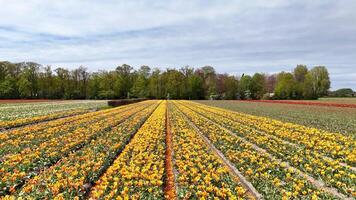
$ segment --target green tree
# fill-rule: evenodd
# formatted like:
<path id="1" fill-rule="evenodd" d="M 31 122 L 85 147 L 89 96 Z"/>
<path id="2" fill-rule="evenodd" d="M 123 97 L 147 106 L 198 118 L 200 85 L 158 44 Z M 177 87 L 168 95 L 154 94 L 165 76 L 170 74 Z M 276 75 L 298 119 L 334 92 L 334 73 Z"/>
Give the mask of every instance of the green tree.
<path id="1" fill-rule="evenodd" d="M 190 76 L 188 82 L 189 80 L 189 95 L 188 99 L 196 99 L 194 100 L 200 99 L 204 99 L 204 91 L 203 84 L 204 84 L 203 80 L 199 75 L 195 74 L 194 74 Z"/>
<path id="2" fill-rule="evenodd" d="M 253 99 L 261 99 L 266 92 L 266 79 L 264 75 L 260 73 L 255 73 L 251 80 L 251 84 L 250 88 L 251 92 L 251 95 Z"/>
<path id="3" fill-rule="evenodd" d="M 54 92 L 55 89 L 54 76 L 51 69 L 51 66 L 45 66 L 42 73 L 41 71 L 38 76 L 39 98 L 46 98 L 50 99 L 54 97 L 55 96 Z"/>
<path id="4" fill-rule="evenodd" d="M 9 75 L 7 75 L 0 83 L 0 97 L 3 98 L 15 98 L 17 97 L 16 92 L 17 88 L 16 83 L 16 79 Z"/>
<path id="5" fill-rule="evenodd" d="M 90 99 L 99 99 L 100 87 L 100 83 L 101 79 L 100 74 L 99 72 L 95 72 L 91 74 L 89 79 L 88 82 L 88 90 L 87 97 Z"/>
<path id="6" fill-rule="evenodd" d="M 248 75 L 242 75 L 241 80 L 240 78 L 239 90 L 239 94 L 241 99 L 250 99 L 251 97 L 251 91 L 252 77 Z"/>
<path id="7" fill-rule="evenodd" d="M 209 99 L 211 95 L 216 95 L 217 93 L 217 92 L 216 73 L 214 68 L 211 66 L 205 66 L 201 68 L 201 72 L 204 83 L 204 89 L 206 98 L 208 98 Z"/>
<path id="8" fill-rule="evenodd" d="M 305 78 L 304 85 L 304 97 L 308 99 L 316 99 L 323 96 L 328 94 L 328 90 L 330 89 L 330 81 L 329 74 L 327 70 L 324 66 L 317 66 L 313 68 L 307 73 L 307 74 Z"/>
<path id="9" fill-rule="evenodd" d="M 68 70 L 63 68 L 57 68 L 56 70 L 55 68 L 56 76 L 54 82 L 55 80 L 55 98 L 61 99 L 66 98 L 70 98 L 70 89 L 69 87 L 70 75 Z"/>
<path id="10" fill-rule="evenodd" d="M 162 88 L 161 71 L 157 68 L 155 69 L 154 69 L 148 81 L 149 95 L 150 98 L 155 98 L 160 99 L 165 98 L 162 94 Z"/>
<path id="11" fill-rule="evenodd" d="M 141 66 L 141 67 L 136 74 L 136 79 L 135 77 L 131 92 L 134 97 L 146 98 L 149 94 L 148 87 L 148 81 L 150 74 L 151 69 L 147 66 Z"/>
<path id="12" fill-rule="evenodd" d="M 300 83 L 303 83 L 305 79 L 306 74 L 308 73 L 308 69 L 306 65 L 297 65 L 294 69 L 293 74 L 296 81 Z"/>
<path id="13" fill-rule="evenodd" d="M 224 83 L 225 91 L 225 98 L 223 99 L 235 99 L 237 98 L 238 88 L 238 81 L 236 77 L 234 76 L 227 76 L 225 79 Z"/>
<path id="14" fill-rule="evenodd" d="M 296 82 L 294 79 L 293 74 L 285 72 L 282 72 L 278 74 L 277 79 L 277 84 L 275 90 L 275 97 L 281 99 L 294 99 L 296 96 Z"/>
<path id="15" fill-rule="evenodd" d="M 343 88 L 339 89 L 335 91 L 331 92 L 331 96 L 338 97 L 353 97 L 354 95 L 354 91 L 350 88 Z"/>
<path id="16" fill-rule="evenodd" d="M 31 93 L 31 83 L 28 79 L 28 78 L 26 74 L 22 74 L 20 77 L 20 78 L 17 83 L 18 88 L 20 95 L 21 98 L 30 98 L 32 96 Z"/>
<path id="17" fill-rule="evenodd" d="M 184 75 L 179 71 L 175 69 L 168 69 L 162 74 L 162 78 L 164 90 L 164 96 L 167 96 L 169 93 L 169 97 L 172 99 L 180 99 L 183 97 L 184 93 L 183 94 L 184 89 L 184 85 L 182 84 L 184 79 Z"/>
<path id="18" fill-rule="evenodd" d="M 306 76 L 308 72 L 308 69 L 306 65 L 297 65 L 293 72 L 294 77 L 296 81 L 296 99 L 302 99 L 304 94 L 304 84 Z"/>
<path id="19" fill-rule="evenodd" d="M 133 77 L 132 72 L 133 68 L 130 65 L 124 64 L 122 66 L 118 66 L 115 71 L 116 71 L 115 83 L 114 90 L 116 94 L 115 96 L 119 97 L 120 98 L 127 98 L 130 91 L 132 87 L 133 83 Z"/>

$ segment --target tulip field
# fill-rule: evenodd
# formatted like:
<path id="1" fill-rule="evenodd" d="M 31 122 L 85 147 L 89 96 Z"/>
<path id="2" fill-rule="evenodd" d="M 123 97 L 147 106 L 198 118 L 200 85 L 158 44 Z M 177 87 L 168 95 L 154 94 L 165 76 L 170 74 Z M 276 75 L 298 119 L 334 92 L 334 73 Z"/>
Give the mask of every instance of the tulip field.
<path id="1" fill-rule="evenodd" d="M 0 199 L 314 199 L 356 199 L 356 140 L 351 129 L 325 129 L 320 126 L 310 126 L 267 116 L 249 114 L 225 107 L 214 101 L 202 102 L 179 100 L 147 100 L 142 102 L 94 111 L 88 109 L 104 107 L 101 101 L 77 109 L 74 105 L 67 110 L 65 106 L 56 108 L 46 106 L 40 114 L 35 110 L 33 115 L 11 109 L 11 119 L 1 119 L 0 126 L 4 129 L 0 131 Z M 30 103 L 36 106 L 48 103 Z M 7 104 L 0 104 L 0 110 Z"/>
<path id="2" fill-rule="evenodd" d="M 54 101 L 35 103 L 30 103 L 31 101 L 27 103 L 7 103 L 12 101 L 4 101 L 8 102 L 0 105 L 0 130 L 28 124 L 34 123 L 42 121 L 55 119 L 68 116 L 86 113 L 92 109 L 96 109 L 104 107 L 107 105 L 107 101 L 103 100 L 91 101 L 79 100 L 73 100 L 71 101 Z M 26 102 L 24 99 L 22 102 Z"/>

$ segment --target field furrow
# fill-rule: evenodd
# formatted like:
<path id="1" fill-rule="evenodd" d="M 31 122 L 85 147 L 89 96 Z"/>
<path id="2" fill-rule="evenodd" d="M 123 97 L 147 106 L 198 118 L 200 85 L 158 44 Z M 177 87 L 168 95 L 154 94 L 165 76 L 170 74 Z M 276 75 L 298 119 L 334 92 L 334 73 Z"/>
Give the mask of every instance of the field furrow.
<path id="1" fill-rule="evenodd" d="M 176 170 L 174 167 L 175 162 L 173 158 L 174 154 L 173 143 L 172 138 L 171 121 L 169 116 L 170 110 L 167 105 L 166 114 L 166 131 L 165 140 L 166 144 L 165 159 L 165 198 L 168 199 L 177 199 L 177 188 L 176 177 L 177 175 Z"/>

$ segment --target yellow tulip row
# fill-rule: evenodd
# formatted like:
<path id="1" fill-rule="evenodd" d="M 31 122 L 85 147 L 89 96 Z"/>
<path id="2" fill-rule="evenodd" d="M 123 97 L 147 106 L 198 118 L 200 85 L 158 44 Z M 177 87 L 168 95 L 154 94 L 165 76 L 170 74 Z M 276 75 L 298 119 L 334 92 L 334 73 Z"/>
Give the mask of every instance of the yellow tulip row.
<path id="1" fill-rule="evenodd" d="M 261 147 L 278 158 L 289 163 L 304 172 L 312 175 L 317 179 L 321 178 L 327 185 L 337 188 L 341 192 L 350 196 L 355 193 L 356 182 L 352 180 L 356 179 L 356 173 L 349 168 L 341 165 L 338 161 L 332 161 L 324 157 L 316 151 L 298 146 L 297 147 L 293 145 L 262 131 L 258 131 L 254 128 L 245 125 L 230 119 L 197 107 L 194 107 L 192 110 L 231 130 L 236 134 Z"/>
<path id="2" fill-rule="evenodd" d="M 103 175 L 96 183 L 90 192 L 89 198 L 96 199 L 129 199 L 137 199 L 140 197 L 144 197 L 147 199 L 160 199 L 164 198 L 163 188 L 164 174 L 165 148 L 165 122 L 166 102 L 162 102 L 150 117 L 146 121 L 123 151 Z"/>
<path id="3" fill-rule="evenodd" d="M 59 129 L 60 129 L 64 128 L 59 126 L 62 126 L 68 124 L 75 121 L 82 120 L 86 121 L 93 120 L 100 118 L 101 118 L 105 115 L 115 114 L 115 112 L 119 112 L 134 106 L 135 105 L 126 105 L 128 106 L 124 106 L 111 109 L 102 110 L 94 112 L 87 113 L 59 119 L 47 121 L 42 123 L 21 127 L 5 131 L 0 134 L 0 144 L 1 144 L 6 141 L 11 139 L 15 139 L 21 137 L 25 137 L 29 134 L 36 134 L 37 137 L 42 132 L 46 129 L 59 127 Z M 146 102 L 140 102 L 142 103 L 137 103 L 136 106 L 144 103 Z"/>
<path id="4" fill-rule="evenodd" d="M 276 159 L 271 159 L 267 154 L 259 152 L 250 145 L 237 136 L 232 134 L 211 121 L 206 119 L 195 112 L 177 102 L 174 102 L 177 107 L 196 125 L 215 146 L 217 148 L 233 163 L 252 184 L 266 199 L 280 199 L 284 198 L 309 199 L 316 199 L 320 198 L 325 199 L 333 199 L 334 197 L 316 188 L 304 178 L 299 177 L 293 169 L 286 167 L 283 163 L 279 163 Z M 191 107 L 195 107 L 195 105 L 187 104 Z"/>
<path id="5" fill-rule="evenodd" d="M 356 141 L 351 137 L 338 133 L 332 133 L 313 128 L 295 124 L 283 122 L 269 118 L 250 115 L 242 113 L 234 112 L 219 108 L 211 107 L 193 102 L 186 101 L 183 103 L 208 111 L 217 116 L 222 116 L 234 120 L 234 121 L 267 133 L 287 141 L 295 143 L 305 147 L 306 148 L 320 152 L 320 153 L 343 162 L 345 162 L 353 166 L 356 166 Z"/>
<path id="6" fill-rule="evenodd" d="M 78 128 L 83 127 L 89 124 L 92 124 L 99 121 L 119 114 L 132 109 L 132 107 L 123 108 L 108 110 L 101 112 L 89 113 L 82 116 L 77 116 L 66 119 L 69 121 L 61 120 L 59 124 L 55 121 L 56 126 L 46 128 L 41 131 L 34 132 L 30 132 L 26 134 L 20 132 L 27 132 L 32 129 L 38 129 L 35 127 L 44 127 L 43 124 L 34 125 L 10 131 L 5 133 L 8 135 L 14 133 L 19 133 L 17 134 L 11 135 L 11 138 L 4 141 L 0 144 L 0 156 L 4 157 L 8 154 L 18 153 L 28 148 L 33 148 L 39 145 L 45 141 L 65 135 L 69 132 Z M 144 104 L 136 106 L 144 106 Z M 70 123 L 74 121 L 76 123 Z"/>
<path id="7" fill-rule="evenodd" d="M 69 117 L 67 116 L 77 115 L 89 112 L 89 110 L 77 109 L 75 110 L 71 110 L 58 112 L 47 115 L 41 116 L 37 116 L 25 118 L 16 119 L 9 121 L 0 121 L 0 130 L 3 129 L 13 128 L 16 127 L 39 122 L 43 121 L 52 120 L 63 117 Z"/>
<path id="8" fill-rule="evenodd" d="M 205 142 L 183 117 L 181 113 L 175 107 L 171 107 L 169 114 L 170 121 L 172 125 L 171 128 L 173 136 L 173 143 L 175 167 L 177 171 L 177 178 L 178 197 L 182 199 L 209 199 L 213 198 L 222 199 L 235 199 L 246 198 L 246 189 L 243 188 L 236 178 L 229 173 L 229 170 L 215 154 L 210 150 Z"/>
<path id="9" fill-rule="evenodd" d="M 46 197 L 71 199 L 75 197 L 83 198 L 89 188 L 100 176 L 102 172 L 108 168 L 110 164 L 129 141 L 130 139 L 142 124 L 158 105 L 154 104 L 132 116 L 130 119 L 115 127 L 111 131 L 103 133 L 84 147 L 76 152 L 71 153 L 66 157 L 63 158 L 53 166 L 28 180 L 19 192 L 17 192 L 17 197 L 29 198 L 33 198 L 37 199 Z"/>
<path id="10" fill-rule="evenodd" d="M 64 125 L 74 127 L 64 134 L 45 140 L 35 145 L 30 146 L 12 154 L 7 154 L 0 163 L 0 195 L 6 193 L 11 193 L 15 192 L 17 185 L 21 185 L 24 181 L 26 179 L 30 177 L 35 173 L 51 165 L 72 152 L 78 150 L 103 133 L 108 131 L 112 128 L 123 122 L 135 113 L 143 109 L 146 106 L 131 106 L 130 109 L 120 108 L 111 109 L 115 114 L 86 125 L 84 126 L 76 126 L 77 121 Z M 147 106 L 154 102 L 147 102 Z M 116 112 L 119 110 L 124 110 L 121 112 Z M 47 134 L 52 134 L 55 132 L 51 132 Z"/>

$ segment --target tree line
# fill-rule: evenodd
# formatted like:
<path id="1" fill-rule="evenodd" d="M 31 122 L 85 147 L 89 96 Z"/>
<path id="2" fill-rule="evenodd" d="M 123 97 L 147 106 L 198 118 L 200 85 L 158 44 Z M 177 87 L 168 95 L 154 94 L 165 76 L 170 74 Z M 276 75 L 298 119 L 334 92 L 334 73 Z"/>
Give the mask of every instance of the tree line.
<path id="1" fill-rule="evenodd" d="M 111 71 L 102 70 L 95 72 L 89 72 L 86 68 L 82 66 L 72 70 L 59 67 L 53 70 L 51 66 L 43 66 L 37 63 L 29 62 L 13 63 L 4 61 L 0 63 L 0 98 L 35 98 L 58 99 L 115 99 L 120 98 L 191 99 L 315 99 L 322 96 L 327 95 L 330 85 L 329 75 L 326 67 L 322 66 L 316 66 L 309 70 L 306 65 L 299 65 L 291 72 L 282 72 L 275 74 L 270 74 L 256 73 L 253 75 L 247 75 L 237 76 L 217 73 L 213 67 L 207 66 L 195 69 L 191 67 L 187 66 L 178 69 L 174 68 L 169 68 L 165 70 L 161 70 L 157 68 L 152 69 L 148 66 L 142 66 L 136 70 L 129 65 L 124 64 Z"/>

